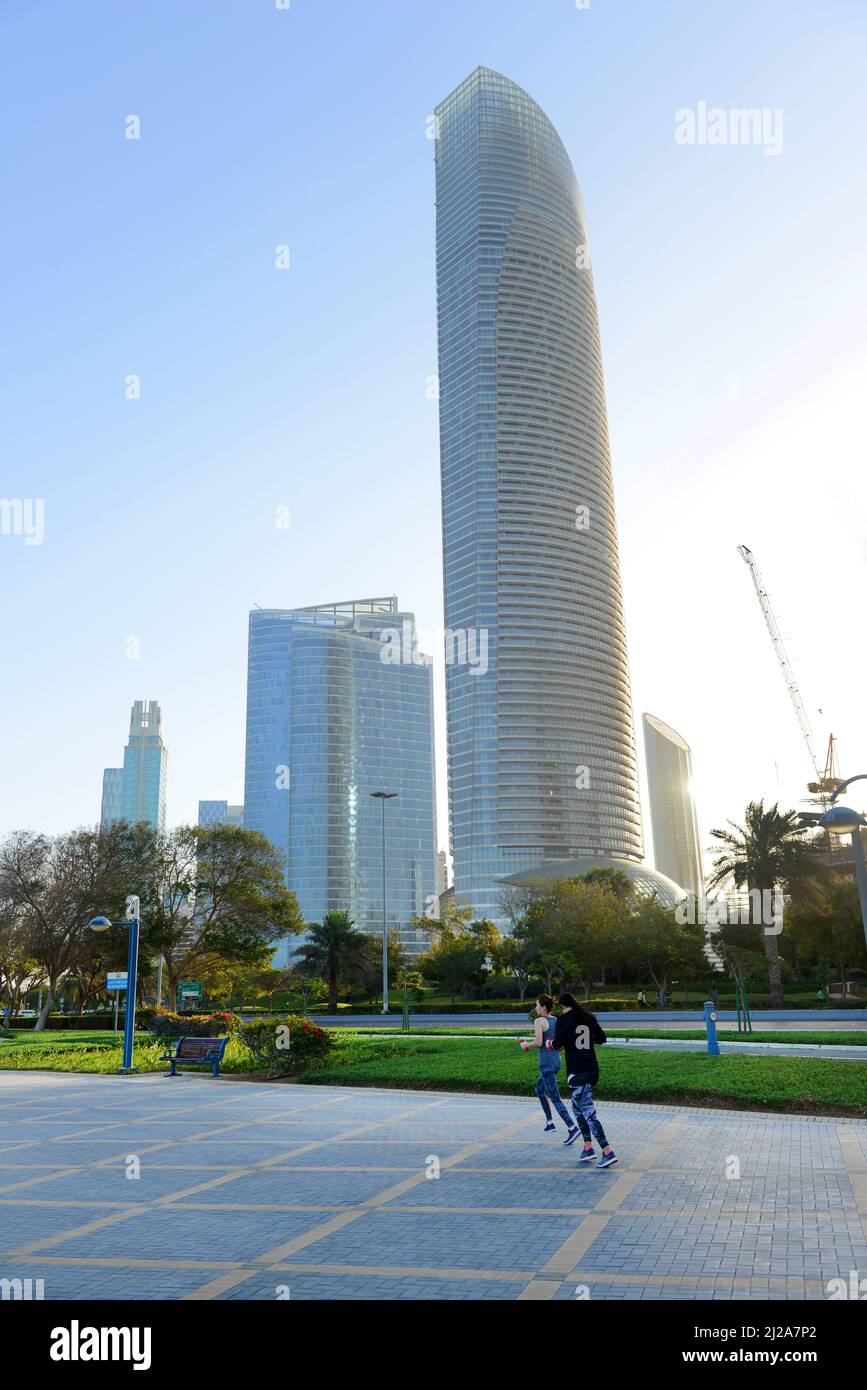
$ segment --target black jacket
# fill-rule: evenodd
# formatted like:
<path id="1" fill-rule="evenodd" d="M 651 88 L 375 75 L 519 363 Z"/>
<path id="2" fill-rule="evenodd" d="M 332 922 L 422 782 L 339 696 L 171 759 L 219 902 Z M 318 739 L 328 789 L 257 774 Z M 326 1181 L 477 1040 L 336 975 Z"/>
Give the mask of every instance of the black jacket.
<path id="1" fill-rule="evenodd" d="M 606 1043 L 606 1033 L 593 1015 L 589 1025 L 583 1024 L 572 1009 L 557 1016 L 553 1047 L 565 1052 L 567 1075 L 570 1084 L 595 1084 L 599 1078 L 599 1066 L 594 1047 Z"/>

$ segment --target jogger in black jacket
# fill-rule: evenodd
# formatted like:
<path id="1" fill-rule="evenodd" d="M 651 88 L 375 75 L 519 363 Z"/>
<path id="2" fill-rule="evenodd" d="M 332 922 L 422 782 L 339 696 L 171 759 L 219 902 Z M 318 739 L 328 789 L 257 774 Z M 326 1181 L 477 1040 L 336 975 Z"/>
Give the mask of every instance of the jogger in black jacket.
<path id="1" fill-rule="evenodd" d="M 592 1091 L 599 1078 L 599 1066 L 594 1046 L 606 1043 L 606 1035 L 594 1015 L 580 1004 L 571 993 L 565 992 L 557 998 L 562 1010 L 557 1019 L 553 1047 L 565 1051 L 567 1079 L 572 1092 L 572 1108 L 584 1142 L 583 1150 L 578 1161 L 588 1162 L 595 1158 L 593 1138 L 601 1145 L 602 1153 L 596 1166 L 602 1169 L 616 1163 L 617 1159 L 596 1113 Z"/>

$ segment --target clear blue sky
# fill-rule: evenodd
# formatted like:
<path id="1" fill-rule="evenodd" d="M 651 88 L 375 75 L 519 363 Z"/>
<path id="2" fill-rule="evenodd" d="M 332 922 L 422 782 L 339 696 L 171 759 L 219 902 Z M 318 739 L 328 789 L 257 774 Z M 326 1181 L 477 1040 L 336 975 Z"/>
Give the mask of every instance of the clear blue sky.
<path id="1" fill-rule="evenodd" d="M 863 593 L 867 562 L 863 400 L 867 354 L 864 151 L 867 12 L 860 0 L 593 0 L 585 12 L 568 0 L 296 0 L 283 12 L 271 0 L 6 2 L 0 8 L 5 170 L 2 496 L 45 499 L 45 543 L 0 535 L 0 582 L 4 605 L 0 832 L 20 826 L 56 831 L 98 819 L 102 768 L 119 762 L 134 698 L 161 700 L 169 743 L 169 820 L 194 818 L 199 797 L 242 799 L 247 611 L 253 603 L 290 606 L 394 592 L 428 629 L 442 624 L 437 416 L 425 383 L 436 369 L 433 148 L 425 124 L 435 105 L 479 62 L 508 74 L 535 98 L 556 124 L 574 163 L 587 211 L 601 320 L 635 701 L 677 727 L 693 746 L 703 826 L 740 813 L 749 794 L 796 798 L 808 766 L 736 542 L 751 544 L 765 572 L 820 739 L 834 720 L 847 771 L 867 770 L 864 657 L 842 658 L 848 628 L 841 595 L 818 581 L 835 545 L 840 588 Z M 783 109 L 784 151 L 677 145 L 674 112 L 698 103 Z M 274 269 L 276 245 L 289 244 L 291 270 Z M 141 140 L 124 138 L 126 116 L 140 116 Z M 141 400 L 125 400 L 124 380 L 139 375 Z M 289 532 L 274 527 L 277 506 L 291 508 Z M 126 658 L 128 636 L 141 641 L 140 659 Z"/>

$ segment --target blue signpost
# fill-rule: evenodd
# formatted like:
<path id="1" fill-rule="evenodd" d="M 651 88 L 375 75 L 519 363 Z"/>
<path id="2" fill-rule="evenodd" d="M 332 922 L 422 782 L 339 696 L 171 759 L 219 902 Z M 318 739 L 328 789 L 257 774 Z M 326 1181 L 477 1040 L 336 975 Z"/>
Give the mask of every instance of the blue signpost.
<path id="1" fill-rule="evenodd" d="M 92 929 L 99 932 L 107 930 L 112 926 L 124 926 L 128 928 L 128 956 L 126 976 L 126 986 L 127 995 L 125 1011 L 123 1054 L 123 1065 L 118 1071 L 122 1074 L 132 1073 L 135 1069 L 132 1064 L 133 1056 L 139 932 L 140 900 L 137 895 L 129 895 L 126 900 L 124 921 L 115 923 L 103 916 L 96 917 L 88 924 Z"/>
<path id="2" fill-rule="evenodd" d="M 705 1001 L 704 1006 L 704 1019 L 707 1031 L 707 1051 L 709 1055 L 720 1055 L 720 1047 L 717 1039 L 716 1020 L 716 1011 L 712 1001 Z"/>

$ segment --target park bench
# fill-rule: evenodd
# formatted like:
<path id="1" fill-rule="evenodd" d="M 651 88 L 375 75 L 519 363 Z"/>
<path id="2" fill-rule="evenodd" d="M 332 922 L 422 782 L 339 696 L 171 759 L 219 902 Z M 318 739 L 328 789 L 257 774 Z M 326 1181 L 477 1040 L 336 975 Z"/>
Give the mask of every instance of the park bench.
<path id="1" fill-rule="evenodd" d="M 214 1077 L 219 1076 L 219 1068 L 229 1037 L 217 1038 L 186 1036 L 180 1038 L 174 1050 L 166 1049 L 160 1060 L 168 1060 L 170 1064 L 169 1075 L 175 1075 L 177 1065 L 203 1066 L 212 1065 Z"/>

